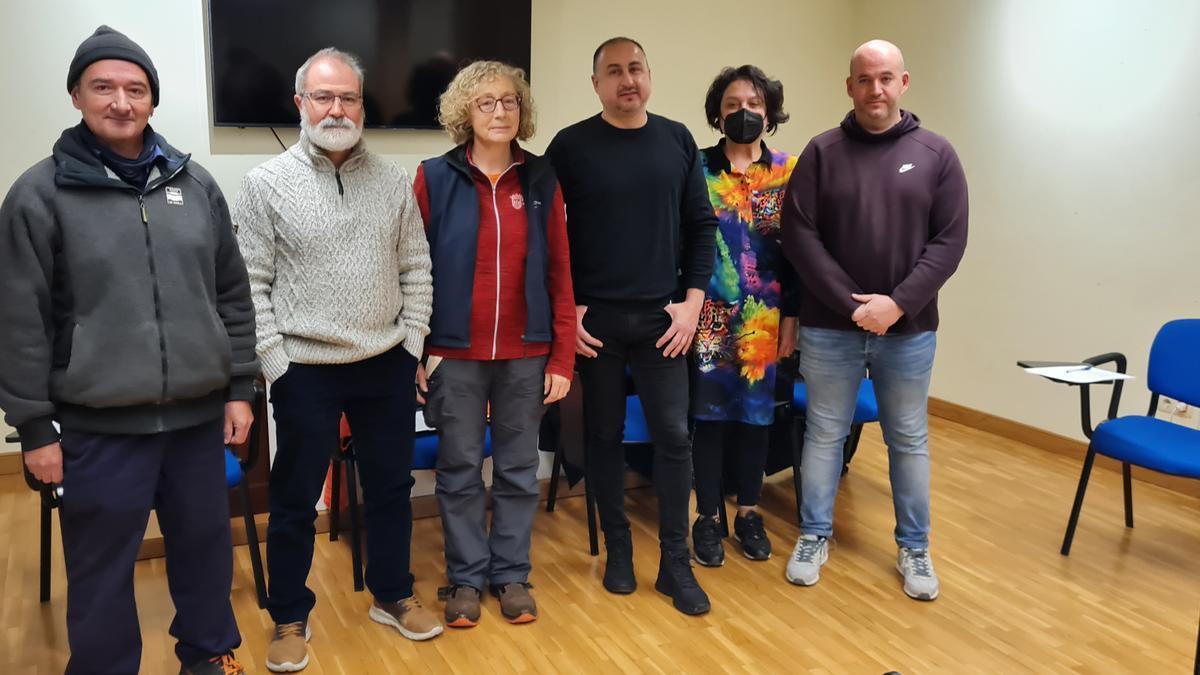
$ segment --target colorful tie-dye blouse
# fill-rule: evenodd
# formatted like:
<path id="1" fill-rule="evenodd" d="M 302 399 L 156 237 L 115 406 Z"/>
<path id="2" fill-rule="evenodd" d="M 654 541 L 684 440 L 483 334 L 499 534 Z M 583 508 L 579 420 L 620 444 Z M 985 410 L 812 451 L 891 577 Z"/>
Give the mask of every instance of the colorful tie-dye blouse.
<path id="1" fill-rule="evenodd" d="M 775 377 L 781 315 L 796 315 L 796 274 L 780 249 L 780 221 L 784 192 L 798 157 L 769 149 L 764 143 L 762 157 L 741 173 L 732 169 L 724 153 L 722 142 L 702 151 L 702 162 L 712 205 L 719 220 L 715 269 L 708 286 L 693 346 L 693 363 L 696 371 L 692 388 L 692 414 L 698 420 L 739 422 L 755 425 L 769 425 L 773 422 Z"/>

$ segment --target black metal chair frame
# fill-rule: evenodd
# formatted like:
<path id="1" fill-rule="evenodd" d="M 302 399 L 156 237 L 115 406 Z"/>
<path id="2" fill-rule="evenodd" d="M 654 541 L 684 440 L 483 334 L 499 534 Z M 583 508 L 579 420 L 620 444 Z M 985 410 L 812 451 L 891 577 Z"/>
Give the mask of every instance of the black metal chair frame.
<path id="1" fill-rule="evenodd" d="M 363 554 L 359 519 L 360 515 L 357 486 L 357 463 L 352 435 L 340 442 L 338 451 L 333 454 L 331 468 L 331 496 L 329 510 L 329 541 L 334 542 L 339 540 L 340 524 L 340 516 L 341 478 L 344 464 L 350 524 L 351 548 L 354 590 L 358 592 L 364 591 Z"/>
<path id="2" fill-rule="evenodd" d="M 262 384 L 255 383 L 255 399 L 252 405 L 256 413 L 256 418 L 249 431 L 246 459 L 238 458 L 243 475 L 239 485 L 243 507 L 243 515 L 252 568 L 258 607 L 265 608 L 267 596 L 262 559 L 247 477 L 249 472 L 257 463 L 259 455 L 258 424 L 263 421 L 257 418 L 258 403 L 263 395 Z M 60 499 L 52 487 L 36 479 L 22 463 L 23 471 L 27 485 L 41 495 L 39 563 L 40 593 L 40 603 L 49 602 L 51 591 L 51 567 L 52 511 L 60 505 Z M 8 443 L 20 443 L 20 436 L 15 432 L 6 437 Z"/>

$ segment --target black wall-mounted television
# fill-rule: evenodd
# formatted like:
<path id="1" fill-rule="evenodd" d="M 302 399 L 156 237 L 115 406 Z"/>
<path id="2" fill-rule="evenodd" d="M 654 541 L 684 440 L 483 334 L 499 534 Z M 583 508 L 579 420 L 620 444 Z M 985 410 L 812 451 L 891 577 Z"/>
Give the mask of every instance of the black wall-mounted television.
<path id="1" fill-rule="evenodd" d="M 437 99 L 459 69 L 477 58 L 499 60 L 530 71 L 531 0 L 257 0 L 208 0 L 214 126 L 296 126 L 299 118 L 293 100 L 296 71 L 309 55 L 329 45 L 358 55 L 366 72 L 364 94 L 365 126 L 379 128 L 436 128 Z"/>

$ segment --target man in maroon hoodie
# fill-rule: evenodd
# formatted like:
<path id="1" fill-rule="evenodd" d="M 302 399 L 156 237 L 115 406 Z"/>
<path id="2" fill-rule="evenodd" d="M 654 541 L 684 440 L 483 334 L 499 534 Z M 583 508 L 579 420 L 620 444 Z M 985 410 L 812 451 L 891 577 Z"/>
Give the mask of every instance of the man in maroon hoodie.
<path id="1" fill-rule="evenodd" d="M 904 578 L 904 593 L 919 600 L 934 600 L 940 588 L 929 555 L 928 532 L 930 527 L 927 401 L 938 325 L 937 292 L 955 271 L 965 249 L 967 234 L 967 189 L 964 173 L 952 146 L 943 138 L 921 127 L 918 117 L 899 107 L 910 80 L 899 48 L 885 41 L 873 39 L 855 50 L 845 87 L 855 106 L 838 127 L 813 138 L 799 159 L 788 186 L 782 221 L 784 251 L 801 276 L 800 367 L 809 395 L 803 455 L 801 534 L 786 568 L 787 580 L 799 585 L 815 585 L 828 554 L 835 496 L 840 476 L 843 444 L 850 429 L 859 384 L 867 370 L 873 380 L 884 438 L 887 445 L 896 518 L 897 569 Z"/>

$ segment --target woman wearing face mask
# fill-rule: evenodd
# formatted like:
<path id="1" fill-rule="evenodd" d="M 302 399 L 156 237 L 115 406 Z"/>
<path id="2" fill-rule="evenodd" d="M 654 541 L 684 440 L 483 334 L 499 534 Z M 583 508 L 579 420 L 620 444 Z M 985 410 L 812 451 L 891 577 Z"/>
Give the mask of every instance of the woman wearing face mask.
<path id="1" fill-rule="evenodd" d="M 418 398 L 426 397 L 425 418 L 439 434 L 436 492 L 443 523 L 448 587 L 444 591 L 446 624 L 453 627 L 471 627 L 481 619 L 480 597 L 486 589 L 499 598 L 501 615 L 514 624 L 535 620 L 538 611 L 529 590 L 531 529 L 539 497 L 537 435 L 545 405 L 561 399 L 568 392 L 574 361 L 575 315 L 563 200 L 550 162 L 521 149 L 516 141 L 530 138 L 535 130 L 533 100 L 522 70 L 494 61 L 478 61 L 460 71 L 440 98 L 439 121 L 458 146 L 444 155 L 421 163 L 413 187 L 425 225 L 433 267 L 433 310 L 426 345 L 430 356 L 428 382 L 424 367 L 418 367 Z M 488 532 L 481 470 L 489 405 L 493 454 L 492 517 Z"/>
<path id="2" fill-rule="evenodd" d="M 720 567 L 725 561 L 717 515 L 720 506 L 724 450 L 736 453 L 738 510 L 734 525 L 734 537 L 749 560 L 769 559 L 772 550 L 757 509 L 767 454 L 769 425 L 773 422 L 776 361 L 794 352 L 797 333 L 796 275 L 780 249 L 780 220 L 784 191 L 798 157 L 770 149 L 762 138 L 789 119 L 783 108 L 783 86 L 751 64 L 725 69 L 713 80 L 704 102 L 708 124 L 725 135 L 715 146 L 700 151 L 711 203 L 719 220 L 716 263 L 706 294 L 692 350 L 692 414 L 696 425 L 693 444 L 695 481 L 699 515 L 693 527 L 693 550 L 699 564 Z"/>

